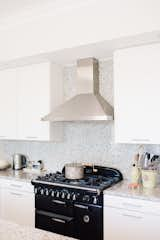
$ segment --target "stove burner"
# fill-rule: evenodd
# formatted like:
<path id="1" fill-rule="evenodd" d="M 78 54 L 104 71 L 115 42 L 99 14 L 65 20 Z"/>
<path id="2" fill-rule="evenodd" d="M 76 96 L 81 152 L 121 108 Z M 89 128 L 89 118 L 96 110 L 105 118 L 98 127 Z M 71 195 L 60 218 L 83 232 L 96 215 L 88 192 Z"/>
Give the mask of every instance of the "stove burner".
<path id="1" fill-rule="evenodd" d="M 80 184 L 80 180 L 69 180 L 67 181 L 69 184 L 78 185 Z"/>

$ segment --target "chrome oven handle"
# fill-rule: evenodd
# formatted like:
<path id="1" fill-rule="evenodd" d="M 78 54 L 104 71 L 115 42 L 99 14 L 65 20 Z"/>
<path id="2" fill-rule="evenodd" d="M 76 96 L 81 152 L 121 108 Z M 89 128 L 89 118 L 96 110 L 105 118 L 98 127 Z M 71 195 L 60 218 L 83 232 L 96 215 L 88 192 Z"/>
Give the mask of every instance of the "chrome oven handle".
<path id="1" fill-rule="evenodd" d="M 66 221 L 64 220 L 56 218 L 52 218 L 52 221 L 62 223 L 64 223 L 65 225 Z"/>
<path id="2" fill-rule="evenodd" d="M 54 203 L 65 205 L 66 203 L 62 201 L 58 200 L 52 200 L 53 204 Z"/>
<path id="3" fill-rule="evenodd" d="M 74 204 L 75 207 L 83 209 L 87 209 L 88 211 L 88 206 L 86 206 L 79 204 Z"/>

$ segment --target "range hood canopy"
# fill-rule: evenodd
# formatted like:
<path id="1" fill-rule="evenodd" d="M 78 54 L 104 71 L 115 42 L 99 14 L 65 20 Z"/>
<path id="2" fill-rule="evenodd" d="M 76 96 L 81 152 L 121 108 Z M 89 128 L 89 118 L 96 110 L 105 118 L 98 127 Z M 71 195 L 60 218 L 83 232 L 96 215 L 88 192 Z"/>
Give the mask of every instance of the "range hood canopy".
<path id="1" fill-rule="evenodd" d="M 44 121 L 56 122 L 59 121 L 90 121 L 97 120 L 95 121 L 103 120 L 101 121 L 108 120 L 113 120 L 113 109 L 111 105 L 100 95 L 99 90 L 99 66 L 98 61 L 94 58 L 89 58 L 85 59 L 81 59 L 77 61 L 77 81 L 76 79 L 78 94 L 64 103 L 55 108 L 52 112 L 43 118 L 41 119 Z"/>

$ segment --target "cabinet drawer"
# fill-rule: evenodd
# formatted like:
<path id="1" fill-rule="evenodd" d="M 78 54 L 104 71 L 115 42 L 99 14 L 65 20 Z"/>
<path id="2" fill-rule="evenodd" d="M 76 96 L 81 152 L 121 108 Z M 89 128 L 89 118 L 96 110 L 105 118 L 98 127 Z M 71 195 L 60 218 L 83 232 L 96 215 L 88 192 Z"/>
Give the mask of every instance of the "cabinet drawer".
<path id="1" fill-rule="evenodd" d="M 14 189 L 5 189 L 3 190 L 2 191 L 2 218 L 8 221 L 13 222 L 24 225 L 34 227 L 35 221 L 35 213 L 34 194 L 32 193 L 22 191 L 18 191 Z"/>
<path id="2" fill-rule="evenodd" d="M 104 207 L 104 240 L 118 240 L 116 239 L 123 240 L 136 240 L 134 239 L 143 240 L 152 240 L 150 239 L 158 240 L 160 239 L 160 235 L 159 226 L 160 216 L 156 215 L 128 210 L 124 209 L 120 209 L 112 207 Z"/>
<path id="3" fill-rule="evenodd" d="M 104 206 L 108 206 L 112 207 L 125 209 L 128 210 L 141 212 L 154 214 L 159 215 L 160 215 L 160 204 L 159 202 L 155 202 L 147 200 L 134 199 L 134 198 L 123 197 L 107 195 L 104 195 Z"/>
<path id="4" fill-rule="evenodd" d="M 33 193 L 34 192 L 34 188 L 31 184 L 30 182 L 19 181 L 13 180 L 4 180 L 4 187 L 10 189 L 21 191 L 25 192 L 29 192 Z"/>

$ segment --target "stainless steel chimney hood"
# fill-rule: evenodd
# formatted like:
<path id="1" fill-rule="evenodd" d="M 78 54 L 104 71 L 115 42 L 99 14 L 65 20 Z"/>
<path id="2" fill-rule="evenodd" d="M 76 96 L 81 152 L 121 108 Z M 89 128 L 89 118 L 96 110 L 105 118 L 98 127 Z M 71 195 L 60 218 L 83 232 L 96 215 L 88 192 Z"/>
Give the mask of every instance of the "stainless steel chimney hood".
<path id="1" fill-rule="evenodd" d="M 99 90 L 99 73 L 98 60 L 91 58 L 81 59 L 77 61 L 77 76 L 76 85 L 78 92 L 76 96 L 67 101 L 63 104 L 57 107 L 48 115 L 41 119 L 44 121 L 56 122 L 57 121 L 90 121 L 97 120 L 95 121 L 113 120 L 113 109 L 111 105 L 100 95 Z"/>

